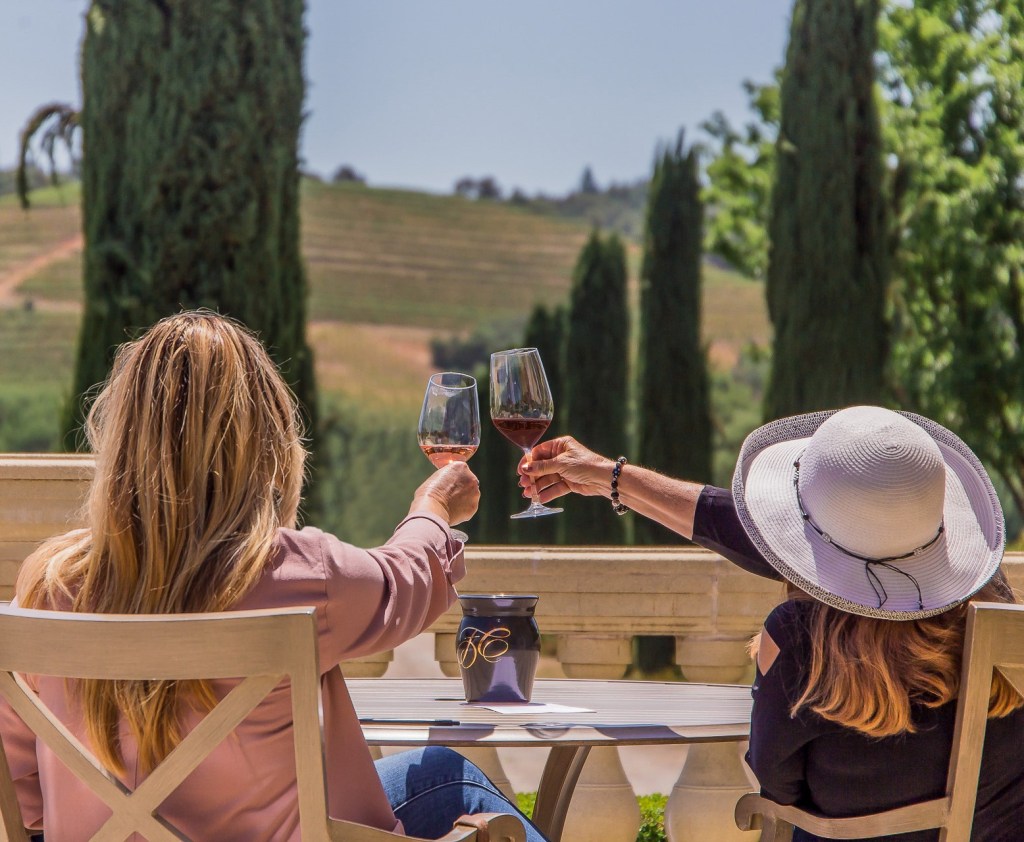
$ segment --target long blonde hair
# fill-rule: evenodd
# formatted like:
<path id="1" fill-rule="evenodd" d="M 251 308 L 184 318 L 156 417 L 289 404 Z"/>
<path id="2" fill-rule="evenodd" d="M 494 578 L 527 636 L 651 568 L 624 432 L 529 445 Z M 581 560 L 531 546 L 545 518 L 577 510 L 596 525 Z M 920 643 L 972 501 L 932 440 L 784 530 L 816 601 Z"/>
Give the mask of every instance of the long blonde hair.
<path id="1" fill-rule="evenodd" d="M 260 342 L 237 323 L 207 311 L 187 312 L 160 321 L 139 339 L 119 348 L 110 377 L 92 405 L 85 428 L 97 460 L 86 508 L 86 527 L 46 541 L 25 561 L 17 582 L 18 601 L 22 606 L 102 613 L 168 613 L 216 611 L 230 608 L 258 581 L 267 563 L 278 528 L 295 526 L 306 457 L 295 400 Z M 139 765 L 148 772 L 180 742 L 183 706 L 208 709 L 214 700 L 209 682 L 83 680 L 75 684 L 89 738 L 100 760 L 116 772 L 125 769 L 118 728 L 123 715 L 137 742 Z"/>
<path id="2" fill-rule="evenodd" d="M 905 621 L 882 620 L 843 612 L 814 599 L 790 585 L 788 591 L 791 599 L 810 600 L 808 623 L 811 653 L 806 685 L 789 712 L 794 716 L 805 707 L 827 719 L 875 738 L 915 732 L 911 707 L 914 703 L 935 709 L 958 697 L 966 625 L 967 603 L 928 618 Z M 989 717 L 1002 717 L 1024 705 L 1024 700 L 998 671 L 994 672 L 989 707 Z M 1001 570 L 972 600 L 1015 604 L 1018 600 Z M 755 658 L 759 639 L 751 646 Z"/>

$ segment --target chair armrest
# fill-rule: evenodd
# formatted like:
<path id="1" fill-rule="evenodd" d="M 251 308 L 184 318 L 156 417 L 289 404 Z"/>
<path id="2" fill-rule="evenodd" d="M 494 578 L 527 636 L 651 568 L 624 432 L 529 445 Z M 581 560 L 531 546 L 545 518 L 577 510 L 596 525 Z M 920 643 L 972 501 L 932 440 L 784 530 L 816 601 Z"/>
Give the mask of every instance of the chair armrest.
<path id="1" fill-rule="evenodd" d="M 748 793 L 740 798 L 735 809 L 736 824 L 742 830 L 752 830 L 771 824 L 796 826 L 816 835 L 831 839 L 854 839 L 943 827 L 949 814 L 949 799 L 945 797 L 867 815 L 844 818 L 829 818 L 788 805 L 780 805 L 755 793 Z M 779 835 L 778 840 L 787 838 Z"/>
<path id="2" fill-rule="evenodd" d="M 504 813 L 481 813 L 461 816 L 455 822 L 452 830 L 435 842 L 526 842 L 526 833 L 522 822 L 518 816 Z M 406 842 L 429 842 L 418 837 L 399 835 L 383 829 L 336 819 L 328 819 L 328 831 L 331 842 L 393 842 L 400 839 Z"/>
<path id="3" fill-rule="evenodd" d="M 783 806 L 762 797 L 756 791 L 742 796 L 737 803 L 734 812 L 735 823 L 741 831 L 762 830 L 760 842 L 792 842 L 793 824 L 776 814 Z"/>
<path id="4" fill-rule="evenodd" d="M 452 830 L 437 842 L 526 842 L 526 832 L 521 820 L 516 815 L 501 813 L 479 813 L 481 814 L 463 815 L 457 819 Z"/>

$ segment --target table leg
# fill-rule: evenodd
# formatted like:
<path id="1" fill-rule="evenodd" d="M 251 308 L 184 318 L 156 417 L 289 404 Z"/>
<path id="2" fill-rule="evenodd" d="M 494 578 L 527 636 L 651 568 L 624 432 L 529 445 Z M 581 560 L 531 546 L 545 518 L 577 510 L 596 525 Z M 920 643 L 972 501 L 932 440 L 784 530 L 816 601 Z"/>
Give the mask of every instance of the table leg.
<path id="1" fill-rule="evenodd" d="M 560 842 L 569 805 L 576 785 L 590 750 L 590 746 L 554 746 L 550 750 L 539 785 L 533 815 L 533 822 L 550 842 Z"/>

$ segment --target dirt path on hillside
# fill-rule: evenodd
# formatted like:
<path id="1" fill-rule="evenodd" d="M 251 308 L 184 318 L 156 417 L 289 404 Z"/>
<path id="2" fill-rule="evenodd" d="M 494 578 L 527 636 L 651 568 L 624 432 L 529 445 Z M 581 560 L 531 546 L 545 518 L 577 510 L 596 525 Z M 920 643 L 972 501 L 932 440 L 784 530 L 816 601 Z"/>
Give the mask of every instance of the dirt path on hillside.
<path id="1" fill-rule="evenodd" d="M 79 234 L 58 244 L 49 250 L 29 260 L 16 265 L 0 275 L 0 308 L 9 308 L 21 306 L 23 302 L 16 292 L 18 287 L 26 280 L 54 263 L 67 258 L 83 248 L 83 236 Z M 45 302 L 45 309 L 77 309 L 78 305 L 67 302 Z"/>

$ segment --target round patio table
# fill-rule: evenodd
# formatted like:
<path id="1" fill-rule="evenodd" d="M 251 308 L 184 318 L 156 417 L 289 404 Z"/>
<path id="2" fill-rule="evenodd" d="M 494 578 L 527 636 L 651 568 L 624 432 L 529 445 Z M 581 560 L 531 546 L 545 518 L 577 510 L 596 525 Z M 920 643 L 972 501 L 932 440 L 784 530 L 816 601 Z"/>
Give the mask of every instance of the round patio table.
<path id="1" fill-rule="evenodd" d="M 493 711 L 486 703 L 466 704 L 460 679 L 396 679 L 376 678 L 346 680 L 368 744 L 375 745 L 408 746 L 445 745 L 449 746 L 550 747 L 539 786 L 532 820 L 550 841 L 559 842 L 572 794 L 590 749 L 595 746 L 678 744 L 740 741 L 748 738 L 751 703 L 750 685 L 722 685 L 681 682 L 620 681 L 583 679 L 540 679 L 535 682 L 531 704 L 499 706 L 514 713 Z M 544 703 L 586 709 L 582 712 L 543 712 Z"/>

